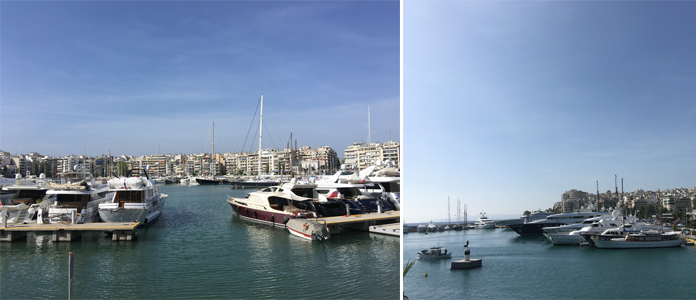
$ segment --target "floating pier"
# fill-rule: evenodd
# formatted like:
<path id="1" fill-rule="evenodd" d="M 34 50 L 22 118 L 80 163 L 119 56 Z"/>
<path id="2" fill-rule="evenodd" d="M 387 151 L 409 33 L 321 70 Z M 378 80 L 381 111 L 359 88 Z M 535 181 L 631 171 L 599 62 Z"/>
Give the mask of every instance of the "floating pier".
<path id="1" fill-rule="evenodd" d="M 482 260 L 480 259 L 470 259 L 469 261 L 465 260 L 453 261 L 451 264 L 451 269 L 468 269 L 472 268 L 481 267 L 482 265 Z"/>
<path id="2" fill-rule="evenodd" d="M 392 224 L 377 225 L 369 226 L 369 233 L 382 234 L 394 236 L 400 236 L 401 232 L 401 227 L 400 223 L 390 223 Z"/>
<path id="3" fill-rule="evenodd" d="M 77 240 L 81 238 L 83 232 L 88 231 L 100 231 L 113 232 L 112 241 L 122 241 L 131 240 L 138 236 L 135 230 L 141 223 L 131 222 L 128 223 L 95 223 L 77 224 L 65 223 L 43 224 L 30 223 L 28 224 L 8 224 L 4 227 L 0 227 L 0 242 L 11 242 L 16 240 L 25 239 L 28 232 L 52 232 L 53 236 L 52 240 L 56 242 Z"/>
<path id="4" fill-rule="evenodd" d="M 392 223 L 400 221 L 400 211 L 388 211 L 380 213 L 369 213 L 357 215 L 328 217 L 320 218 L 312 218 L 311 220 L 322 223 L 325 223 L 331 234 L 339 234 L 343 228 L 353 229 L 363 231 L 369 231 L 370 226 L 380 225 Z"/>

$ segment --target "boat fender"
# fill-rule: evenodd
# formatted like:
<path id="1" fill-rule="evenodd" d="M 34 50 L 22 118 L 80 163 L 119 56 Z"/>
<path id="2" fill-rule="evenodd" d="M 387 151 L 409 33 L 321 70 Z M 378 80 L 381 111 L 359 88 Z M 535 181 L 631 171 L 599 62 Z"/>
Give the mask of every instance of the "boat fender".
<path id="1" fill-rule="evenodd" d="M 257 213 L 258 212 L 254 211 L 253 216 L 253 218 L 257 219 Z"/>
<path id="2" fill-rule="evenodd" d="M 303 224 L 303 229 L 306 230 L 308 229 L 308 225 L 306 224 L 307 223 Z"/>
<path id="3" fill-rule="evenodd" d="M 274 222 L 274 217 L 273 214 L 270 218 L 270 222 Z"/>
<path id="4" fill-rule="evenodd" d="M 288 218 L 290 217 L 284 217 L 283 220 L 282 224 L 283 222 L 283 224 L 287 224 L 290 219 Z"/>

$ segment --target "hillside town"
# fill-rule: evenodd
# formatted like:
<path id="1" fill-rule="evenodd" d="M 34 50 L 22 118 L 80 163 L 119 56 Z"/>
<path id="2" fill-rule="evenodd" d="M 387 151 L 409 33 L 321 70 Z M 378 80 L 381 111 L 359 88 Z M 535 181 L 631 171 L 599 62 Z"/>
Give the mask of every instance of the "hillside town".
<path id="1" fill-rule="evenodd" d="M 145 155 L 138 157 L 126 155 L 112 156 L 105 154 L 93 157 L 82 155 L 71 155 L 59 157 L 32 152 L 28 154 L 13 154 L 0 150 L 0 172 L 5 177 L 11 177 L 18 173 L 23 176 L 44 174 L 50 178 L 77 168 L 87 169 L 94 176 L 125 175 L 128 170 L 139 170 L 148 167 L 152 176 L 177 176 L 218 175 L 239 176 L 274 175 L 299 174 L 306 175 L 319 175 L 342 169 L 362 170 L 378 161 L 389 161 L 394 167 L 399 168 L 401 151 L 399 142 L 390 141 L 383 143 L 374 143 L 356 142 L 344 149 L 344 158 L 339 158 L 335 150 L 327 146 L 316 148 L 305 146 L 299 148 L 273 149 L 263 149 L 259 152 L 247 153 L 223 153 L 167 154 Z M 259 156 L 261 160 L 261 170 L 259 170 Z"/>
<path id="2" fill-rule="evenodd" d="M 663 212 L 691 212 L 695 206 L 693 201 L 696 201 L 696 187 L 690 189 L 682 188 L 667 189 L 663 190 L 645 191 L 642 189 L 635 191 L 621 193 L 618 191 L 607 190 L 606 192 L 594 194 L 574 189 L 564 192 L 561 197 L 561 201 L 555 203 L 552 210 L 555 213 L 570 212 L 577 211 L 581 208 L 591 204 L 599 208 L 605 210 L 616 207 L 620 200 L 623 200 L 629 213 L 635 213 L 639 216 L 647 218 L 657 213 L 659 207 L 661 204 Z"/>

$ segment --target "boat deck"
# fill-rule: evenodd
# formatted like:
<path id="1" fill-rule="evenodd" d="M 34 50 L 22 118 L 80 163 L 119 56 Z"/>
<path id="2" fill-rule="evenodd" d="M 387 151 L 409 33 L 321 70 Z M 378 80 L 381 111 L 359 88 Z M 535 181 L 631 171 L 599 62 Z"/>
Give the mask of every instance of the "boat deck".
<path id="1" fill-rule="evenodd" d="M 370 226 L 369 229 L 370 233 L 382 234 L 394 236 L 400 236 L 401 234 L 401 227 L 400 223 L 392 223 L 390 224 L 378 225 Z"/>
<path id="2" fill-rule="evenodd" d="M 395 219 L 400 219 L 400 211 L 387 211 L 382 213 L 369 213 L 356 215 L 346 216 L 327 217 L 319 218 L 312 218 L 312 220 L 319 222 L 325 222 L 329 225 L 341 225 L 351 223 L 362 222 L 379 221 L 383 221 Z"/>
<path id="3" fill-rule="evenodd" d="M 112 240 L 131 240 L 137 235 L 135 229 L 141 224 L 136 222 L 122 223 L 89 223 L 83 224 L 61 223 L 39 224 L 35 223 L 23 224 L 10 223 L 5 227 L 0 227 L 0 242 L 11 241 L 26 238 L 26 232 L 53 232 L 53 241 L 72 241 L 81 237 L 82 232 L 87 231 L 96 231 L 113 232 Z"/>
<path id="4" fill-rule="evenodd" d="M 311 220 L 322 223 L 326 223 L 327 227 L 329 227 L 331 234 L 339 234 L 342 228 L 347 228 L 365 231 L 369 231 L 370 226 L 392 223 L 400 221 L 400 211 L 388 211 L 380 213 L 369 213 L 357 215 L 316 218 L 312 218 Z"/>

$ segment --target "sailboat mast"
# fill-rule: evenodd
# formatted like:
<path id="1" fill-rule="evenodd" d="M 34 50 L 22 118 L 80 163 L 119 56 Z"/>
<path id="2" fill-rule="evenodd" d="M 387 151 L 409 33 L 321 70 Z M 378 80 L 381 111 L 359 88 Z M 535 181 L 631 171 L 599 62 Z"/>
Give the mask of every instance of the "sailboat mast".
<path id="1" fill-rule="evenodd" d="M 597 193 L 596 206 L 596 210 L 599 211 L 599 200 L 600 198 L 598 188 L 598 180 L 596 181 L 597 185 Z"/>
<path id="2" fill-rule="evenodd" d="M 626 205 L 624 197 L 623 181 L 623 177 L 622 180 L 622 190 L 621 197 L 623 210 L 622 208 L 622 228 L 625 224 L 626 210 Z"/>
<path id="3" fill-rule="evenodd" d="M 212 128 L 212 152 L 211 159 L 210 172 L 212 177 L 216 176 L 215 175 L 213 168 L 214 162 L 215 162 L 214 151 L 214 123 L 213 121 Z"/>
<path id="4" fill-rule="evenodd" d="M 258 179 L 260 179 L 261 171 L 261 165 L 262 137 L 262 133 L 263 127 L 262 123 L 263 107 L 263 94 L 261 95 L 260 106 L 260 119 L 259 136 L 259 140 L 258 161 Z"/>
<path id="5" fill-rule="evenodd" d="M 448 196 L 448 223 L 451 223 L 450 214 L 450 199 Z"/>

